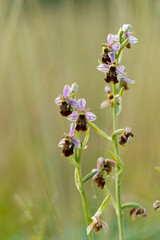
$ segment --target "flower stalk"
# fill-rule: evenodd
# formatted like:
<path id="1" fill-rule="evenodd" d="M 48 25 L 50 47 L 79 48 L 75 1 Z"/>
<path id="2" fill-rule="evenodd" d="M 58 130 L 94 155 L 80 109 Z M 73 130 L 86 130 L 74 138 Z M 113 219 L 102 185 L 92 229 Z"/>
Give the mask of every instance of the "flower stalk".
<path id="1" fill-rule="evenodd" d="M 117 165 L 116 174 L 116 179 L 115 183 L 116 195 L 117 213 L 118 224 L 119 232 L 119 240 L 123 240 L 124 239 L 123 224 L 122 216 L 121 201 L 121 172 L 122 170 L 119 165 Z M 116 85 L 114 84 L 112 84 L 113 86 L 114 101 L 113 112 L 113 129 L 115 133 L 117 130 L 117 103 L 116 105 L 117 98 L 115 98 L 116 94 L 117 94 Z M 119 147 L 117 135 L 115 135 L 113 139 L 114 150 L 117 156 L 120 157 L 119 151 Z"/>

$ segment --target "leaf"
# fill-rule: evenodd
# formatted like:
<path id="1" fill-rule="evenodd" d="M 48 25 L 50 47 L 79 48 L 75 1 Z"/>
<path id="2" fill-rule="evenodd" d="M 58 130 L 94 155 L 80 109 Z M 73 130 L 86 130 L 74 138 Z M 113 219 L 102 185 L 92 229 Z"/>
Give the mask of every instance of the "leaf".
<path id="1" fill-rule="evenodd" d="M 123 168 L 124 166 L 123 162 L 119 156 L 118 156 L 114 153 L 110 151 L 108 152 L 112 158 L 116 161 L 119 166 Z"/>
<path id="2" fill-rule="evenodd" d="M 154 168 L 158 171 L 160 171 L 160 167 L 156 167 Z"/>
<path id="3" fill-rule="evenodd" d="M 90 127 L 89 127 L 86 133 L 83 144 L 82 143 L 82 148 L 83 150 L 86 146 L 88 142 L 89 138 L 90 131 Z"/>
<path id="4" fill-rule="evenodd" d="M 112 138 L 108 135 L 96 125 L 94 123 L 90 122 L 88 122 L 90 125 L 99 135 L 107 140 L 112 141 Z"/>
<path id="5" fill-rule="evenodd" d="M 82 182 L 84 183 L 85 182 L 94 176 L 98 171 L 95 171 L 91 172 L 83 178 Z"/>
<path id="6" fill-rule="evenodd" d="M 73 156 L 74 155 L 68 157 L 68 158 L 71 164 L 76 167 L 79 167 L 78 163 L 76 162 Z"/>

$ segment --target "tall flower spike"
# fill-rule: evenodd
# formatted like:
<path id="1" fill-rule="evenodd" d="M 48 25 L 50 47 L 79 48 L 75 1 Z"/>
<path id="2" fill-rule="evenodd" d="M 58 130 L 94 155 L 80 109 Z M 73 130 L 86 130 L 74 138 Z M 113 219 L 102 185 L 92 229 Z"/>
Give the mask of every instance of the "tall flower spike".
<path id="1" fill-rule="evenodd" d="M 132 34 L 132 32 L 130 32 L 130 30 L 132 26 L 129 24 L 124 24 L 122 27 L 123 33 L 123 37 L 129 38 L 129 42 L 127 46 L 125 47 L 130 48 L 131 48 L 131 44 L 139 42 L 138 41 L 138 39 L 130 34 Z"/>
<path id="2" fill-rule="evenodd" d="M 60 106 L 60 114 L 64 117 L 65 117 L 69 116 L 72 112 L 72 108 L 77 107 L 77 101 L 75 99 L 71 98 L 71 94 L 72 92 L 70 86 L 66 85 L 65 85 L 63 89 L 63 96 L 59 96 L 55 99 L 55 103 Z"/>
<path id="3" fill-rule="evenodd" d="M 98 70 L 106 73 L 106 78 L 103 79 L 108 83 L 110 83 L 110 82 L 115 84 L 119 82 L 118 79 L 122 77 L 125 78 L 126 76 L 124 71 L 119 67 L 118 68 L 118 64 L 115 63 L 115 53 L 113 52 L 111 52 L 107 55 L 109 55 L 111 62 L 107 64 L 100 64 L 97 68 Z"/>
<path id="4" fill-rule="evenodd" d="M 91 224 L 87 227 L 87 235 L 89 234 L 92 229 L 94 229 L 94 232 L 97 233 L 101 230 L 99 229 L 103 229 L 102 228 L 106 231 L 108 230 L 108 226 L 107 223 L 101 220 L 99 220 L 99 216 L 101 215 L 101 212 L 97 212 L 91 219 L 93 220 Z"/>
<path id="5" fill-rule="evenodd" d="M 86 100 L 83 98 L 82 98 L 78 100 L 78 109 L 77 111 L 73 111 L 71 115 L 68 118 L 68 120 L 73 121 L 77 122 L 76 123 L 76 128 L 74 128 L 78 131 L 86 131 L 87 129 L 87 122 L 90 122 L 96 120 L 96 115 L 94 113 L 90 112 L 89 111 L 85 109 L 86 104 Z"/>
<path id="6" fill-rule="evenodd" d="M 70 126 L 70 130 L 69 134 L 66 134 L 65 132 L 65 137 L 59 142 L 58 146 L 63 148 L 62 152 L 62 156 L 68 157 L 73 154 L 75 145 L 78 148 L 82 147 L 81 146 L 81 144 L 79 140 L 75 138 L 74 139 L 75 125 L 73 122 Z"/>

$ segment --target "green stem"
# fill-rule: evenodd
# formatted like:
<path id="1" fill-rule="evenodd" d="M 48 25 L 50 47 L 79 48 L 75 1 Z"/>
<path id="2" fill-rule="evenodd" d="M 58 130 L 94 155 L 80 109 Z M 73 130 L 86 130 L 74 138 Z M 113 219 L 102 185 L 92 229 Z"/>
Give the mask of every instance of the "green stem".
<path id="1" fill-rule="evenodd" d="M 87 226 L 89 226 L 91 224 L 92 220 L 91 220 L 89 212 L 88 207 L 86 196 L 84 189 L 82 180 L 81 167 L 79 166 L 80 167 L 75 169 L 77 169 L 77 173 L 79 178 L 79 182 L 80 186 L 79 187 L 79 191 L 81 196 L 83 208 L 86 222 Z M 89 240 L 93 240 L 93 236 L 91 231 L 88 236 L 89 236 Z"/>
<path id="2" fill-rule="evenodd" d="M 80 193 L 82 201 L 83 208 L 86 222 L 87 227 L 88 226 L 90 225 L 92 221 L 90 216 L 88 206 L 85 192 L 83 184 L 81 169 L 81 151 L 82 151 L 81 149 L 77 149 L 77 154 L 75 155 L 77 159 L 74 160 L 78 163 L 79 167 L 76 167 L 76 172 L 78 180 L 78 189 Z M 89 236 L 89 240 L 93 240 L 93 236 L 91 231 L 88 236 Z M 77 134 L 77 138 L 79 138 L 79 134 Z"/>
<path id="3" fill-rule="evenodd" d="M 121 194 L 121 174 L 120 174 L 122 170 L 117 164 L 116 175 L 116 182 L 115 180 L 116 187 L 116 193 L 117 211 L 118 224 L 119 232 L 119 240 L 123 240 L 124 239 L 123 228 L 122 216 L 121 201 L 120 192 Z M 114 132 L 117 131 L 117 100 L 118 99 L 114 98 L 113 116 L 113 127 Z M 117 156 L 120 156 L 119 151 L 119 145 L 117 136 L 115 136 L 113 140 L 114 144 L 114 150 Z M 117 93 L 116 90 L 116 86 L 117 85 L 113 84 L 113 93 L 115 97 Z"/>

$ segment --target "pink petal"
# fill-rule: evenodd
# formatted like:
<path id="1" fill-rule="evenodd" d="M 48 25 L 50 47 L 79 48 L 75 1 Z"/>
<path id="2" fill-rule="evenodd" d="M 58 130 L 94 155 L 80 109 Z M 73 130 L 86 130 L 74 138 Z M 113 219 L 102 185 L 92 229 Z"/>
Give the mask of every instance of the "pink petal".
<path id="1" fill-rule="evenodd" d="M 117 51 L 118 51 L 120 47 L 120 43 L 118 41 L 116 44 L 115 42 L 112 46 L 112 51 L 116 52 Z"/>
<path id="2" fill-rule="evenodd" d="M 75 123 L 71 123 L 70 128 L 69 136 L 73 136 L 75 131 L 76 124 Z"/>
<path id="3" fill-rule="evenodd" d="M 64 139 L 64 138 L 58 143 L 58 147 L 64 147 L 65 140 Z"/>
<path id="4" fill-rule="evenodd" d="M 82 98 L 78 100 L 78 105 L 80 110 L 84 110 L 86 105 L 86 100 L 83 98 Z"/>
<path id="5" fill-rule="evenodd" d="M 126 77 L 122 80 L 124 81 L 128 83 L 134 84 L 132 83 L 136 82 L 132 79 Z"/>
<path id="6" fill-rule="evenodd" d="M 138 39 L 137 38 L 133 36 L 129 36 L 129 42 L 132 43 L 137 43 L 138 41 Z"/>
<path id="7" fill-rule="evenodd" d="M 86 115 L 86 119 L 91 122 L 92 121 L 96 120 L 96 115 L 95 114 L 91 112 L 87 112 Z"/>
<path id="8" fill-rule="evenodd" d="M 76 121 L 78 119 L 78 115 L 79 115 L 77 111 L 73 111 L 72 114 L 67 117 L 68 120 L 72 121 Z"/>
<path id="9" fill-rule="evenodd" d="M 72 108 L 73 107 L 77 107 L 78 104 L 76 100 L 72 98 L 70 98 L 69 101 L 68 101 Z"/>
<path id="10" fill-rule="evenodd" d="M 77 148 L 80 148 L 81 146 L 81 144 L 79 140 L 78 139 L 72 138 L 72 141 Z"/>
<path id="11" fill-rule="evenodd" d="M 109 45 L 113 43 L 114 39 L 113 34 L 108 34 L 107 39 L 107 44 Z"/>
<path id="12" fill-rule="evenodd" d="M 57 105 L 61 105 L 61 97 L 59 96 L 54 100 Z"/>
<path id="13" fill-rule="evenodd" d="M 108 53 L 108 54 L 111 60 L 111 62 L 114 62 L 115 60 L 115 53 L 113 52 L 112 52 Z"/>
<path id="14" fill-rule="evenodd" d="M 105 72 L 107 73 L 109 70 L 109 65 L 105 64 L 101 64 L 96 68 L 100 71 Z"/>
<path id="15" fill-rule="evenodd" d="M 65 85 L 63 89 L 63 97 L 65 98 L 70 97 L 71 90 L 70 87 L 71 86 Z"/>

